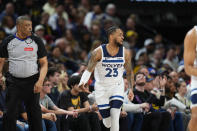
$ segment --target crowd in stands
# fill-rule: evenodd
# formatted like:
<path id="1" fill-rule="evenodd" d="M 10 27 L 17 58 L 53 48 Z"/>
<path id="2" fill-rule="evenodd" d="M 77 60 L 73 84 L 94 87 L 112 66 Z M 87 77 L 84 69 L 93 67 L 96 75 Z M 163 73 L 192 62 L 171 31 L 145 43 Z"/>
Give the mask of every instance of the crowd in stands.
<path id="1" fill-rule="evenodd" d="M 17 16 L 24 15 L 28 15 L 31 19 L 33 23 L 33 33 L 41 38 L 47 50 L 48 54 L 49 69 L 40 94 L 40 103 L 42 111 L 43 125 L 43 131 L 105 131 L 109 130 L 102 123 L 102 118 L 98 110 L 94 97 L 94 76 L 89 80 L 85 91 L 78 87 L 81 75 L 87 66 L 87 62 L 91 55 L 91 51 L 101 45 L 107 43 L 107 39 L 105 30 L 113 25 L 120 26 L 125 33 L 123 46 L 131 51 L 132 57 L 132 63 L 133 71 L 135 75 L 134 80 L 134 98 L 128 96 L 128 81 L 123 73 L 125 88 L 124 102 L 120 116 L 120 131 L 186 131 L 191 114 L 190 109 L 190 77 L 185 73 L 183 57 L 183 45 L 169 44 L 164 42 L 162 34 L 157 34 L 153 37 L 145 38 L 143 43 L 138 43 L 142 36 L 138 31 L 136 27 L 137 21 L 137 14 L 132 14 L 127 18 L 124 24 L 117 14 L 116 5 L 109 3 L 103 8 L 98 1 L 93 3 L 91 0 L 46 0 L 34 2 L 33 0 L 26 0 L 18 2 L 10 2 L 4 3 L 0 9 L 0 45 L 4 38 L 9 35 L 15 35 L 16 29 L 15 23 Z M 17 113 L 17 129 L 20 131 L 28 131 L 27 116 L 23 102 L 18 106 Z M 6 84 L 5 76 L 0 81 L 0 130 L 2 131 L 2 121 L 5 108 Z M 6 67 L 3 72 L 6 76 Z"/>

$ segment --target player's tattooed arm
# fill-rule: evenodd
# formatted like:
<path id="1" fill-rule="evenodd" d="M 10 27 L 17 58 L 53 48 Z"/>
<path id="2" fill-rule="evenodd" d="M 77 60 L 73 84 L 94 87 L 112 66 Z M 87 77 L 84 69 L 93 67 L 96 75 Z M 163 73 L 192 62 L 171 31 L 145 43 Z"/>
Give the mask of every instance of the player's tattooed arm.
<path id="1" fill-rule="evenodd" d="M 95 49 L 91 54 L 91 57 L 88 63 L 88 65 L 87 69 L 89 72 L 93 72 L 94 69 L 97 63 L 101 58 L 102 53 L 100 48 Z"/>
<path id="2" fill-rule="evenodd" d="M 129 88 L 133 90 L 133 84 L 134 82 L 133 77 L 134 79 L 133 74 L 131 60 L 131 54 L 129 50 L 125 50 L 125 65 L 124 65 L 126 72 L 126 77 L 128 81 L 129 85 Z"/>

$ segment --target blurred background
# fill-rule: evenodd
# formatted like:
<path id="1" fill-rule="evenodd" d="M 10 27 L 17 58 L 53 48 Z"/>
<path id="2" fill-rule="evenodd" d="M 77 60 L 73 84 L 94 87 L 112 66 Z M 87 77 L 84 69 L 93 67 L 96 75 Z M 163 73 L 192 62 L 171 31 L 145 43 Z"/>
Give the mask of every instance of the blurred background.
<path id="1" fill-rule="evenodd" d="M 51 83 L 51 93 L 48 93 L 56 105 L 61 92 L 73 90 L 67 83 L 69 79 L 76 75 L 81 75 L 87 67 L 87 62 L 91 55 L 91 51 L 101 45 L 107 43 L 106 29 L 114 25 L 119 26 L 124 32 L 124 46 L 129 49 L 132 55 L 132 60 L 133 70 L 135 74 L 135 79 L 134 100 L 127 100 L 126 104 L 142 104 L 146 101 L 151 108 L 148 111 L 152 114 L 156 113 L 157 119 L 148 118 L 146 112 L 140 108 L 140 112 L 134 112 L 130 110 L 126 112 L 122 109 L 120 121 L 120 131 L 139 131 L 142 126 L 142 131 L 150 130 L 161 131 L 161 127 L 164 131 L 168 131 L 165 127 L 172 131 L 188 131 L 187 127 L 191 116 L 190 109 L 190 77 L 185 73 L 183 57 L 183 44 L 184 38 L 188 30 L 194 27 L 197 23 L 197 0 L 0 0 L 0 45 L 6 36 L 15 34 L 16 30 L 15 22 L 17 17 L 21 15 L 27 15 L 31 18 L 33 25 L 33 30 L 34 34 L 41 38 L 47 50 L 47 56 L 49 63 L 49 69 L 47 77 Z M 102 131 L 107 131 L 102 124 L 102 119 L 98 111 L 94 120 L 88 116 L 83 117 L 89 121 L 82 125 L 87 126 L 91 122 L 92 129 L 98 129 L 100 131 L 98 127 L 102 127 Z M 88 82 L 89 88 L 86 89 L 87 96 L 94 95 L 94 85 L 95 81 L 93 75 Z M 128 90 L 128 82 L 124 73 L 125 93 L 125 98 L 127 98 Z M 2 93 L 6 88 L 5 79 L 0 81 Z M 58 131 L 62 131 L 63 127 L 60 126 L 61 120 L 56 122 Z M 143 97 L 141 102 L 135 100 L 136 96 Z M 79 119 L 75 126 L 76 128 L 83 120 Z M 82 129 L 76 129 L 76 131 L 86 131 Z M 1 95 L 0 100 L 6 100 Z M 92 123 L 97 117 L 98 121 Z M 5 65 L 4 73 L 7 70 Z"/>

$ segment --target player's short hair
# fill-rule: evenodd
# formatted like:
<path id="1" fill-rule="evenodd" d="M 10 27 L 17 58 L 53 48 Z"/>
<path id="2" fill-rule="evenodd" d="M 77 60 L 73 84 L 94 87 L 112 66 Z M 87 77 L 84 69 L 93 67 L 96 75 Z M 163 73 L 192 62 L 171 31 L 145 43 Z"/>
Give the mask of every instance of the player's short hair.
<path id="1" fill-rule="evenodd" d="M 106 30 L 106 33 L 108 37 L 112 34 L 118 29 L 119 29 L 121 28 L 116 26 L 112 26 Z"/>
<path id="2" fill-rule="evenodd" d="M 29 17 L 25 15 L 23 16 L 19 16 L 16 20 L 16 25 L 20 24 L 21 22 L 25 20 L 30 21 L 31 21 L 30 17 Z"/>
<path id="3" fill-rule="evenodd" d="M 68 84 L 68 87 L 72 88 L 74 86 L 79 84 L 81 77 L 80 75 L 74 75 L 70 77 L 67 84 Z"/>

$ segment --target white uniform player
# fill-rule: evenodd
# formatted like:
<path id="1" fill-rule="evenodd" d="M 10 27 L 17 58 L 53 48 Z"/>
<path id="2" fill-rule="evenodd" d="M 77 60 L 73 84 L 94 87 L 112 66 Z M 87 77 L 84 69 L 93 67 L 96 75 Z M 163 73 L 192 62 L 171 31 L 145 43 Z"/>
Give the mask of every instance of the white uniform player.
<path id="1" fill-rule="evenodd" d="M 82 89 L 89 79 L 92 72 L 94 71 L 94 76 L 96 81 L 95 86 L 95 98 L 99 108 L 99 111 L 103 118 L 103 122 L 106 127 L 110 128 L 110 131 L 119 131 L 119 123 L 120 109 L 122 105 L 123 101 L 124 86 L 123 77 L 123 73 L 125 69 L 127 73 L 127 79 L 129 83 L 129 87 L 131 87 L 131 74 L 132 74 L 131 65 L 131 61 L 130 52 L 123 47 L 123 32 L 120 28 L 116 27 L 112 27 L 107 30 L 107 31 L 109 42 L 110 43 L 102 45 L 93 51 L 90 59 L 88 65 L 87 70 L 85 70 L 81 78 L 79 85 Z M 132 88 L 130 88 L 130 95 L 133 95 Z"/>
<path id="2" fill-rule="evenodd" d="M 108 118 L 110 115 L 110 108 L 120 108 L 122 104 L 123 100 L 124 89 L 124 85 L 123 76 L 125 59 L 124 58 L 124 48 L 122 45 L 119 49 L 119 51 L 117 55 L 113 57 L 110 56 L 106 49 L 106 45 L 105 45 L 100 46 L 100 47 L 102 51 L 102 58 L 97 64 L 95 68 L 94 75 L 96 81 L 95 84 L 95 95 L 96 103 L 97 103 L 101 114 L 103 118 Z"/>
<path id="3" fill-rule="evenodd" d="M 190 131 L 197 131 L 197 123 L 196 125 L 197 117 L 197 26 L 194 27 L 194 28 L 189 31 L 186 35 L 184 42 L 184 65 L 186 73 L 191 76 L 191 103 L 192 101 L 191 108 L 192 112 L 191 119 L 188 126 Z"/>
<path id="4" fill-rule="evenodd" d="M 197 76 L 192 75 L 191 78 L 191 100 L 192 102 L 191 107 L 197 106 Z M 197 57 L 196 55 L 194 62 L 194 67 L 197 68 Z M 196 31 L 197 33 L 197 26 L 194 27 L 194 28 Z M 196 48 L 196 53 L 197 51 L 197 46 Z"/>

